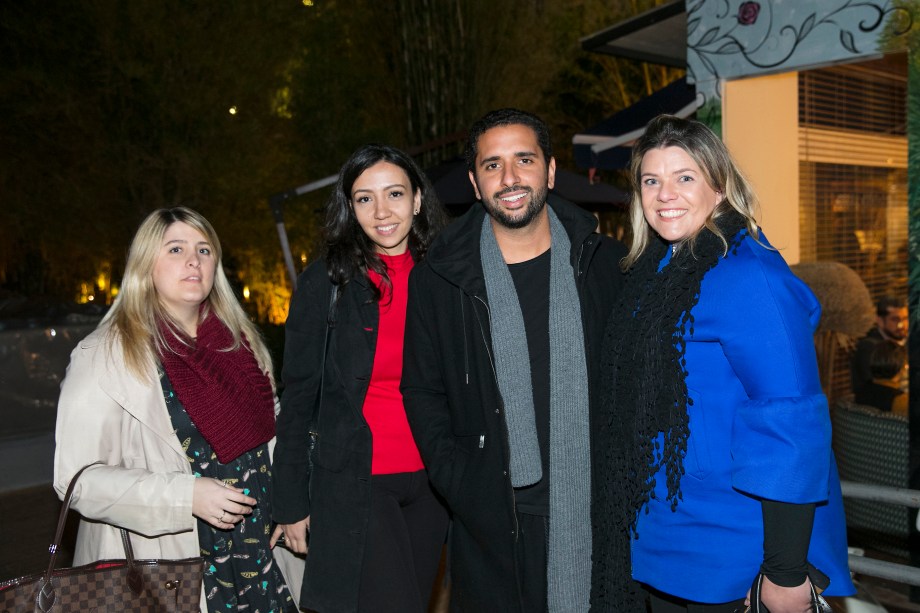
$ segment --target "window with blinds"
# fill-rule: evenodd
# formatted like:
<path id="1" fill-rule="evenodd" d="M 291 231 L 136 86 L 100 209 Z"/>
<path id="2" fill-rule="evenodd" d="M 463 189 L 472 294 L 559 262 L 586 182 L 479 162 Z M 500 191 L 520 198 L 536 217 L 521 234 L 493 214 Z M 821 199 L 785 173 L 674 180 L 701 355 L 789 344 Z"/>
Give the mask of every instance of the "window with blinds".
<path id="1" fill-rule="evenodd" d="M 901 53 L 876 61 L 804 71 L 799 74 L 799 129 L 801 261 L 838 261 L 851 267 L 862 277 L 874 299 L 886 294 L 907 296 L 907 150 L 906 127 L 907 76 L 906 57 Z"/>

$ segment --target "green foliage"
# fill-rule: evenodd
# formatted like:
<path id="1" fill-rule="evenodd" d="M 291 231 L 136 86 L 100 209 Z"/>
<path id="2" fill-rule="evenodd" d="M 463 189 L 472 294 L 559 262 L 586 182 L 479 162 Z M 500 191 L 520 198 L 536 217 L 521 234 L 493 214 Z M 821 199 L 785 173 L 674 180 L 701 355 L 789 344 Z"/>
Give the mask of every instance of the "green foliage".
<path id="1" fill-rule="evenodd" d="M 24 291 L 71 297 L 75 281 L 91 278 L 102 261 L 120 260 L 139 220 L 154 208 L 183 204 L 197 208 L 210 218 L 228 246 L 242 242 L 269 245 L 275 235 L 264 199 L 271 189 L 296 173 L 289 153 L 293 146 L 286 120 L 274 112 L 269 102 L 285 80 L 281 69 L 291 47 L 278 40 L 296 40 L 308 9 L 294 3 L 195 3 L 177 0 L 125 2 L 89 0 L 78 3 L 16 2 L 0 3 L 0 71 L 0 111 L 4 119 L 0 133 L 0 147 L 10 158 L 0 165 L 0 183 L 3 187 L 2 238 L 7 283 Z M 41 262 L 41 283 L 26 283 L 35 276 L 35 261 Z"/>
<path id="2" fill-rule="evenodd" d="M 183 204 L 197 208 L 212 220 L 239 275 L 274 270 L 281 257 L 267 196 L 334 174 L 347 155 L 362 142 L 384 141 L 406 149 L 462 133 L 472 120 L 494 107 L 517 106 L 541 113 L 552 127 L 561 166 L 568 166 L 571 135 L 675 78 L 679 73 L 582 52 L 577 39 L 662 2 L 649 0 L 612 3 L 607 0 L 393 0 L 317 0 L 307 7 L 300 0 L 217 2 L 181 0 L 85 0 L 78 2 L 21 0 L 0 3 L 0 194 L 0 288 L 71 299 L 77 286 L 109 262 L 115 281 L 120 277 L 125 250 L 139 221 L 154 208 Z M 288 202 L 285 218 L 293 254 L 314 258 L 327 189 Z M 462 141 L 428 152 L 421 159 L 428 164 L 459 151 Z"/>

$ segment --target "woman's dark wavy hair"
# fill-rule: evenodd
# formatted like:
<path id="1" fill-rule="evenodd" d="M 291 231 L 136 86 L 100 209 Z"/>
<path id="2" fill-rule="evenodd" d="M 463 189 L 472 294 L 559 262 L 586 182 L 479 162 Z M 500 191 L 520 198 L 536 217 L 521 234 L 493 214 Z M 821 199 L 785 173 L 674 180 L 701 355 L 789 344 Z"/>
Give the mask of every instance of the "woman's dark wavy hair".
<path id="1" fill-rule="evenodd" d="M 421 206 L 419 214 L 414 216 L 408 239 L 408 247 L 416 263 L 423 260 L 433 239 L 446 223 L 446 215 L 427 176 L 409 155 L 391 146 L 379 144 L 367 144 L 357 149 L 342 166 L 334 189 L 327 203 L 324 230 L 327 270 L 331 281 L 338 286 L 339 295 L 343 287 L 358 276 L 369 279 L 367 270 L 373 270 L 381 276 L 386 284 L 390 283 L 386 268 L 376 252 L 375 245 L 362 229 L 355 215 L 351 199 L 351 194 L 354 183 L 362 173 L 379 162 L 388 162 L 401 168 L 408 177 L 413 194 L 417 191 L 421 191 Z M 369 283 L 376 301 L 380 301 L 381 293 L 374 283 Z"/>

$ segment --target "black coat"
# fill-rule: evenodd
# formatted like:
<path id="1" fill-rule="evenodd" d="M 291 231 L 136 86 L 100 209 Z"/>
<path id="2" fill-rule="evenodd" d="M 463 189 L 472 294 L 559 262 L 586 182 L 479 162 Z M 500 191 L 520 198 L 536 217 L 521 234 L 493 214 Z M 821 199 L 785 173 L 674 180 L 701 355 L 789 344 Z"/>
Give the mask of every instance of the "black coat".
<path id="1" fill-rule="evenodd" d="M 401 387 L 410 425 L 434 486 L 447 502 L 454 518 L 450 533 L 452 606 L 454 610 L 509 613 L 523 611 L 515 577 L 514 544 L 517 534 L 513 490 L 510 482 L 506 432 L 502 403 L 493 368 L 490 324 L 479 246 L 484 209 L 477 205 L 439 235 L 424 261 L 411 272 L 402 382 Z M 588 213 L 552 195 L 548 201 L 568 233 L 572 247 L 571 260 L 580 298 L 593 405 L 598 377 L 598 356 L 606 319 L 621 283 L 618 262 L 626 252 L 620 243 L 594 233 L 596 219 Z"/>
<path id="2" fill-rule="evenodd" d="M 273 462 L 273 519 L 279 523 L 293 523 L 311 516 L 311 528 L 300 605 L 326 613 L 355 611 L 370 507 L 370 483 L 372 452 L 371 432 L 363 416 L 363 405 L 371 375 L 377 339 L 379 309 L 365 278 L 347 283 L 336 306 L 335 317 L 328 344 L 321 404 L 318 395 L 331 288 L 324 260 L 313 263 L 300 275 L 286 324 L 286 339 L 282 377 L 285 384 L 277 426 L 277 439 Z"/>

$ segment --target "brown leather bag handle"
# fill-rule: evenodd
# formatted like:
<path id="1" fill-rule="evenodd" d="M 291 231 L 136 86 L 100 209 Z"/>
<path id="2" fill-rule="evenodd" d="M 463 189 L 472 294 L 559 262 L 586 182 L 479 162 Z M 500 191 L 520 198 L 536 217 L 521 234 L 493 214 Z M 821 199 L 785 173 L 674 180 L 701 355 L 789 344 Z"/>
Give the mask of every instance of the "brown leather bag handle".
<path id="1" fill-rule="evenodd" d="M 72 478 L 64 496 L 53 543 L 49 546 L 50 558 L 48 567 L 39 585 L 36 595 L 36 611 L 50 611 L 54 604 L 56 596 L 52 582 L 53 573 L 55 569 L 57 556 L 62 540 L 67 518 L 76 484 L 79 478 L 86 469 L 96 465 L 105 465 L 101 460 L 82 467 Z M 129 568 L 127 578 L 130 589 L 135 595 L 139 595 L 144 589 L 144 583 L 142 575 L 135 565 L 134 555 L 128 532 L 124 529 L 120 529 L 122 541 L 125 551 L 125 557 Z"/>
<path id="2" fill-rule="evenodd" d="M 87 465 L 82 468 L 72 477 L 65 494 L 59 516 L 56 532 L 53 543 L 49 547 L 49 551 L 51 555 L 48 568 L 43 578 L 43 583 L 49 581 L 55 568 L 56 558 L 62 539 L 67 517 L 69 511 L 74 490 L 78 479 L 87 468 L 99 464 L 103 464 L 101 460 Z"/>

